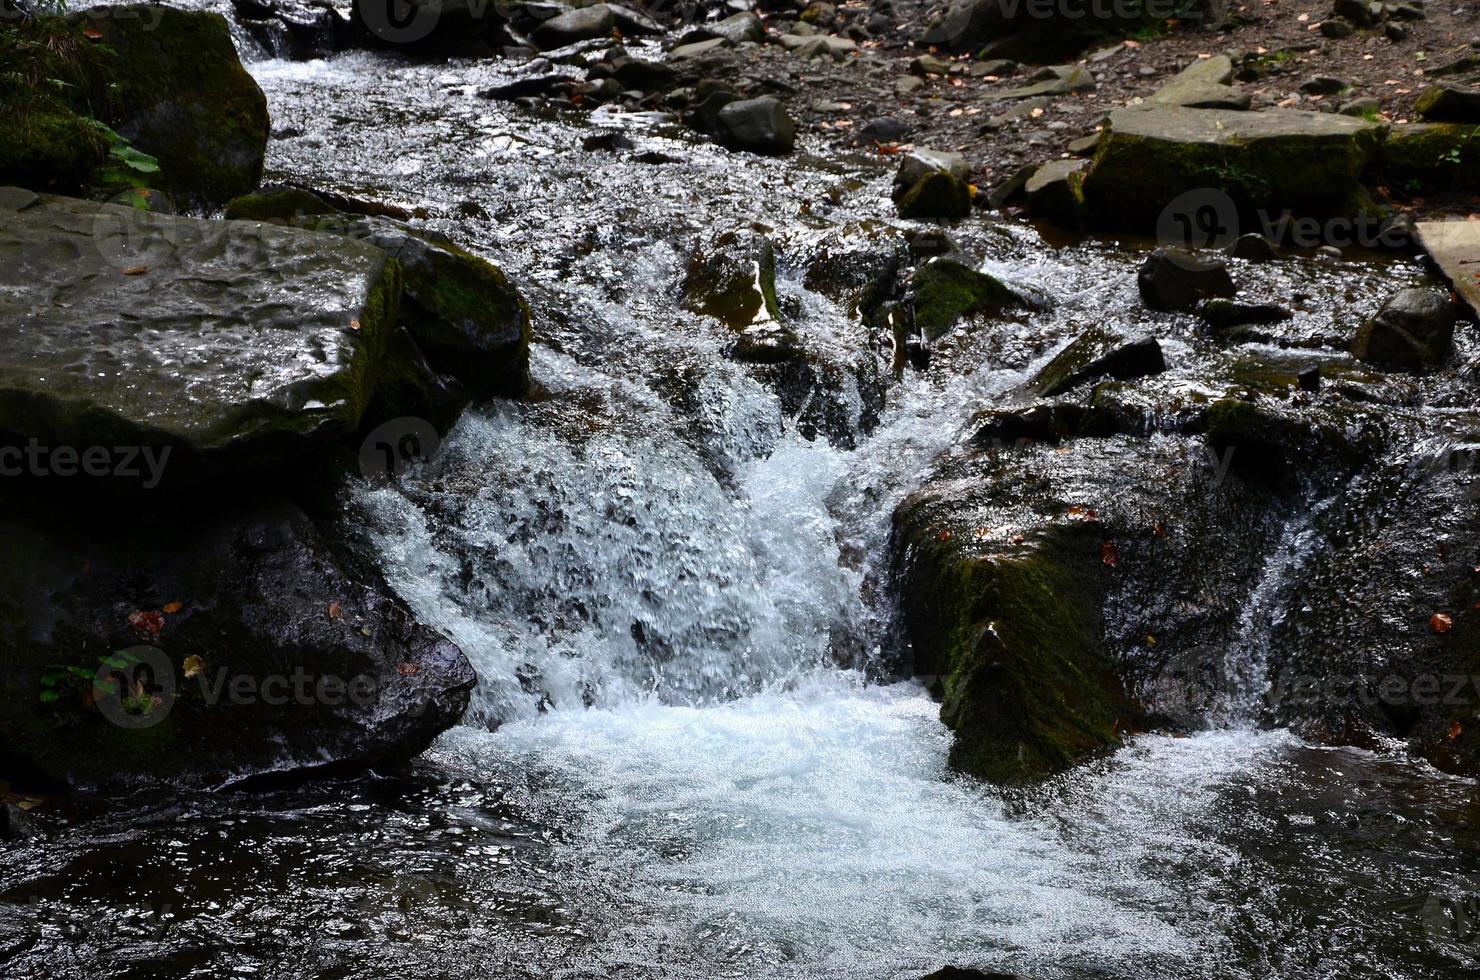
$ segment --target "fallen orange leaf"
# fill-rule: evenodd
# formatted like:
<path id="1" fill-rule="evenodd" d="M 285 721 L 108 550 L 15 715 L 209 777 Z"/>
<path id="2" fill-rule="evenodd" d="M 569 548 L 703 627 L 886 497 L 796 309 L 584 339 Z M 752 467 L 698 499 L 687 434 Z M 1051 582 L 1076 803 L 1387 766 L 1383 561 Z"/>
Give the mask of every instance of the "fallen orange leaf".
<path id="1" fill-rule="evenodd" d="M 1432 630 L 1437 634 L 1443 634 L 1449 632 L 1452 628 L 1453 624 L 1451 616 L 1446 613 L 1440 612 L 1436 612 L 1431 616 L 1430 623 Z"/>

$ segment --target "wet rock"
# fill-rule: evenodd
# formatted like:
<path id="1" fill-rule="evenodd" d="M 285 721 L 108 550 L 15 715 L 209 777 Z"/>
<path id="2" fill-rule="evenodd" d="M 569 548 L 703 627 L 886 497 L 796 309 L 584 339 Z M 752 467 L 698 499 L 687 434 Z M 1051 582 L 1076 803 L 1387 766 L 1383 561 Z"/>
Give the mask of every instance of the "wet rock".
<path id="1" fill-rule="evenodd" d="M 1378 99 L 1369 97 L 1350 100 L 1340 106 L 1338 112 L 1343 115 L 1365 118 L 1377 116 L 1381 109 L 1381 104 Z"/>
<path id="2" fill-rule="evenodd" d="M 661 91 L 673 84 L 676 73 L 672 67 L 664 63 L 624 57 L 616 59 L 612 62 L 613 79 L 624 89 L 632 89 L 647 92 Z"/>
<path id="3" fill-rule="evenodd" d="M 939 257 L 928 262 L 915 271 L 909 286 L 913 299 L 913 320 L 915 327 L 929 340 L 937 340 L 963 319 L 976 316 L 998 316 L 1005 312 L 1022 308 L 1026 305 L 1021 297 L 995 278 L 971 268 L 950 257 Z"/>
<path id="4" fill-rule="evenodd" d="M 731 101 L 721 107 L 715 117 L 715 128 L 719 141 L 731 149 L 770 155 L 782 155 L 792 152 L 795 140 L 794 124 L 782 103 L 774 97 L 768 97 Z"/>
<path id="5" fill-rule="evenodd" d="M 797 337 L 783 322 L 775 288 L 776 250 L 768 237 L 748 229 L 723 232 L 700 243 L 689 263 L 682 286 L 684 308 L 716 318 L 737 335 L 732 354 L 736 359 L 756 363 L 773 363 L 792 359 L 798 352 Z"/>
<path id="6" fill-rule="evenodd" d="M 478 94 L 484 98 L 503 100 L 514 100 L 538 96 L 546 96 L 567 90 L 578 81 L 574 75 L 551 73 L 522 78 L 483 90 Z"/>
<path id="7" fill-rule="evenodd" d="M 1182 249 L 1162 248 L 1155 251 L 1145 261 L 1138 272 L 1138 288 L 1143 301 L 1152 309 L 1171 311 L 1189 311 L 1201 300 L 1214 297 L 1232 297 L 1236 290 L 1225 263 L 1218 258 L 1199 256 Z"/>
<path id="8" fill-rule="evenodd" d="M 248 217 L 341 236 L 376 247 L 399 262 L 403 288 L 398 320 L 430 363 L 440 373 L 457 378 L 470 398 L 517 397 L 527 393 L 531 318 L 527 304 L 499 268 L 438 235 L 389 218 L 342 213 L 301 188 L 250 195 L 228 204 L 227 218 Z M 319 208 L 307 202 L 320 200 Z"/>
<path id="9" fill-rule="evenodd" d="M 23 445 L 33 439 L 52 446 L 128 445 L 149 448 L 168 460 L 153 480 L 176 484 L 279 464 L 352 433 L 363 420 L 397 315 L 401 279 L 397 264 L 371 244 L 250 222 L 220 222 L 163 215 L 69 199 L 45 197 L 5 216 L 0 235 L 9 261 L 0 266 L 0 322 L 8 338 L 0 369 L 0 430 L 7 445 Z M 150 482 L 150 474 L 119 477 L 124 487 Z M 68 304 L 37 302 L 42 294 L 70 296 Z M 284 304 L 289 295 L 314 296 L 312 304 Z"/>
<path id="10" fill-rule="evenodd" d="M 1337 114 L 1278 110 L 1243 112 L 1142 105 L 1113 111 L 1084 189 L 1092 220 L 1107 227 L 1152 227 L 1171 202 L 1189 192 L 1222 187 L 1235 204 L 1278 214 L 1361 217 L 1370 206 L 1360 178 L 1380 143 L 1384 127 Z"/>
<path id="11" fill-rule="evenodd" d="M 1009 784 L 1041 779 L 1120 745 L 1119 724 L 1135 724 L 1144 711 L 1130 699 L 1104 641 L 1105 607 L 1119 574 L 1107 560 L 1109 530 L 1099 521 L 1066 514 L 1063 499 L 1083 499 L 1095 492 L 1083 483 L 1067 488 L 1042 467 L 1040 452 L 1062 460 L 1058 450 L 1026 447 L 984 450 L 947 463 L 897 509 L 894 516 L 895 577 L 905 631 L 913 647 L 913 671 L 942 699 L 941 720 L 955 733 L 949 759 L 953 768 L 982 779 Z M 1128 465 L 1127 448 L 1097 450 L 1095 439 L 1071 443 L 1069 454 L 1094 453 L 1096 474 Z"/>
<path id="12" fill-rule="evenodd" d="M 606 4 L 594 4 L 563 12 L 543 22 L 531 32 L 530 38 L 541 48 L 546 50 L 558 48 L 584 40 L 608 37 L 616 27 L 616 19 L 612 8 Z"/>
<path id="13" fill-rule="evenodd" d="M 1480 123 L 1480 89 L 1449 83 L 1439 83 L 1425 88 L 1415 100 L 1415 109 L 1422 118 L 1433 121 L 1468 123 Z"/>
<path id="14" fill-rule="evenodd" d="M 330 3 L 294 0 L 233 0 L 232 4 L 237 21 L 248 34 L 275 55 L 297 60 L 324 58 L 363 42 L 352 21 Z"/>
<path id="15" fill-rule="evenodd" d="M 1196 315 L 1216 332 L 1226 331 L 1239 326 L 1272 324 L 1290 320 L 1293 316 L 1292 312 L 1274 304 L 1259 304 L 1239 303 L 1227 299 L 1215 298 L 1201 301 L 1196 307 Z"/>
<path id="16" fill-rule="evenodd" d="M 807 288 L 826 296 L 841 304 L 850 312 L 868 319 L 895 290 L 896 280 L 904 262 L 905 250 L 903 239 L 894 228 L 869 223 L 849 225 L 830 234 L 817 244 L 806 260 L 803 282 Z"/>
<path id="17" fill-rule="evenodd" d="M 1261 262 L 1274 260 L 1278 254 L 1273 243 L 1258 232 L 1249 232 L 1239 236 L 1228 246 L 1228 254 L 1233 257 L 1249 261 Z"/>
<path id="18" fill-rule="evenodd" d="M 1082 224 L 1085 204 L 1082 189 L 1083 175 L 1089 165 L 1089 160 L 1053 160 L 1040 167 L 1024 185 L 1030 208 L 1035 217 L 1039 217 L 1065 228 L 1075 228 Z"/>
<path id="19" fill-rule="evenodd" d="M 1437 367 L 1449 356 L 1457 312 L 1445 293 L 1430 289 L 1405 289 L 1393 296 L 1374 317 L 1360 328 L 1352 344 L 1352 353 L 1359 359 L 1379 366 L 1401 370 L 1418 371 Z"/>
<path id="20" fill-rule="evenodd" d="M 923 980 L 1026 980 L 1019 975 L 996 972 L 984 972 L 979 970 L 946 966 L 923 978 Z"/>
<path id="21" fill-rule="evenodd" d="M 631 139 L 619 131 L 609 131 L 600 133 L 593 133 L 583 138 L 582 149 L 589 152 L 595 151 L 614 152 L 634 149 L 635 145 Z"/>
<path id="22" fill-rule="evenodd" d="M 1349 37 L 1355 33 L 1355 29 L 1348 22 L 1338 19 L 1330 19 L 1320 23 L 1319 30 L 1323 37 L 1331 39 L 1339 39 Z"/>
<path id="23" fill-rule="evenodd" d="M 56 514 L 40 508 L 27 517 L 6 506 L 0 545 L 0 766 L 76 788 L 136 789 L 167 783 L 210 787 L 260 774 L 409 759 L 460 718 L 468 703 L 475 673 L 456 646 L 415 619 L 378 579 L 356 571 L 300 509 L 284 501 L 217 499 L 193 504 L 180 501 Z"/>
<path id="24" fill-rule="evenodd" d="M 1161 373 L 1167 369 L 1160 345 L 1154 338 L 1146 337 L 1127 340 L 1099 328 L 1092 328 L 1077 338 L 1040 370 L 1031 384 L 1032 390 L 1042 397 L 1056 396 L 1087 382 L 1109 377 L 1124 381 Z"/>
<path id="25" fill-rule="evenodd" d="M 109 96 L 117 115 L 112 127 L 141 151 L 156 158 L 160 170 L 149 183 L 171 195 L 181 206 L 209 208 L 254 188 L 261 178 L 269 129 L 266 98 L 239 61 L 226 20 L 219 14 L 143 5 L 92 7 L 76 16 L 101 35 L 98 41 L 117 54 L 116 87 Z"/>

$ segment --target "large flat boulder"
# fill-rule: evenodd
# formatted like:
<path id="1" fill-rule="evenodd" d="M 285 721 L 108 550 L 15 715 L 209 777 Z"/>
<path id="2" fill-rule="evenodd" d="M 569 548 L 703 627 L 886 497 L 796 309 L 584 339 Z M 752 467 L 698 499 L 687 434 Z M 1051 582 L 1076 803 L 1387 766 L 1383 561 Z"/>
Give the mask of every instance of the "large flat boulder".
<path id="1" fill-rule="evenodd" d="M 378 370 L 396 321 L 401 285 L 399 267 L 384 251 L 350 238 L 252 222 L 221 222 L 170 216 L 10 189 L 0 196 L 0 445 L 61 447 L 144 447 L 170 454 L 165 479 L 173 482 L 272 466 L 355 431 L 370 401 Z"/>
<path id="2" fill-rule="evenodd" d="M 1273 218 L 1288 210 L 1300 215 L 1351 216 L 1361 213 L 1366 197 L 1359 179 L 1384 135 L 1383 126 L 1352 117 L 1290 110 L 1251 112 L 1145 105 L 1113 111 L 1084 185 L 1091 221 L 1104 225 L 1150 227 L 1173 200 L 1190 192 L 1224 193 L 1245 210 L 1266 212 Z"/>

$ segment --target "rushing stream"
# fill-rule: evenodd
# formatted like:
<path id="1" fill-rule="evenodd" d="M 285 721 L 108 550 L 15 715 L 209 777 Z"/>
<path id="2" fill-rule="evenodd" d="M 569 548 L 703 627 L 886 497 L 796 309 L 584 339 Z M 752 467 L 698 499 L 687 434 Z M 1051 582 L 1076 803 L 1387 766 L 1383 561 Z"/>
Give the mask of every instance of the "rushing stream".
<path id="1" fill-rule="evenodd" d="M 1034 790 L 1005 793 L 952 776 L 945 763 L 950 737 L 923 686 L 899 676 L 882 578 L 891 512 L 933 460 L 958 444 L 968 419 L 1054 352 L 1074 325 L 1133 313 L 1133 256 L 1096 241 L 1053 250 L 1024 226 L 963 230 L 959 240 L 1022 291 L 1051 301 L 1030 330 L 1019 324 L 943 349 L 940 368 L 891 383 L 842 310 L 805 287 L 786 250 L 843 225 L 890 219 L 886 170 L 862 158 L 769 160 L 726 153 L 652 117 L 545 118 L 475 94 L 513 71 L 502 64 L 415 65 L 354 53 L 326 62 L 253 61 L 275 120 L 269 173 L 423 210 L 427 223 L 499 262 L 536 310 L 535 400 L 469 411 L 430 462 L 398 479 L 357 482 L 343 504 L 380 553 L 385 574 L 418 615 L 461 645 L 482 678 L 469 717 L 410 768 L 305 785 L 114 803 L 80 801 L 36 812 L 27 837 L 0 854 L 0 959 L 13 977 L 917 977 L 948 963 L 1018 971 L 1035 978 L 1333 980 L 1463 977 L 1480 965 L 1480 945 L 1436 915 L 1437 901 L 1480 891 L 1480 818 L 1473 783 L 1394 756 L 1308 746 L 1286 732 L 1257 729 L 1246 704 L 1227 705 L 1228 726 L 1185 738 L 1144 734 L 1123 751 Z M 677 308 L 675 288 L 694 235 L 717 224 L 763 223 L 781 244 L 781 302 L 837 368 L 836 383 L 811 394 L 840 432 L 812 439 L 771 388 L 723 357 L 721 329 Z M 1248 599 L 1228 671 L 1256 702 L 1263 679 L 1257 641 L 1286 598 L 1280 586 L 1308 545 L 1293 522 Z M 1307 270 L 1302 287 L 1380 296 L 1414 269 L 1353 262 L 1338 271 Z M 624 129 L 636 147 L 627 153 L 581 149 L 593 126 Z"/>

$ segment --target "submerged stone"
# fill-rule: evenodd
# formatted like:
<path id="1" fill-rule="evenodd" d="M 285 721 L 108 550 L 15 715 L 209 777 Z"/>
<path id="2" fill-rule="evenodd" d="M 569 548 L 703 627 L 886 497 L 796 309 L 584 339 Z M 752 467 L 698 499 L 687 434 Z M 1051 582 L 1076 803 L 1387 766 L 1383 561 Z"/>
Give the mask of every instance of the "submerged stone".
<path id="1" fill-rule="evenodd" d="M 1408 370 L 1421 370 L 1438 366 L 1447 358 L 1452 342 L 1456 311 L 1445 292 L 1429 289 L 1405 289 L 1393 296 L 1374 317 L 1366 322 L 1358 331 L 1351 348 L 1354 357 L 1380 366 Z"/>

